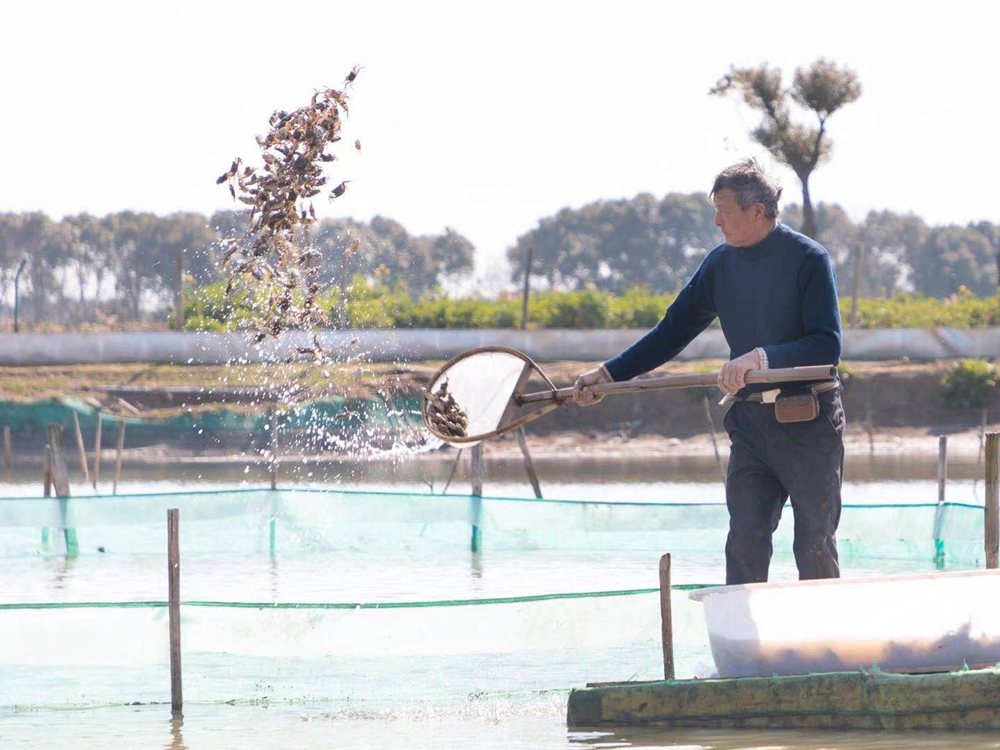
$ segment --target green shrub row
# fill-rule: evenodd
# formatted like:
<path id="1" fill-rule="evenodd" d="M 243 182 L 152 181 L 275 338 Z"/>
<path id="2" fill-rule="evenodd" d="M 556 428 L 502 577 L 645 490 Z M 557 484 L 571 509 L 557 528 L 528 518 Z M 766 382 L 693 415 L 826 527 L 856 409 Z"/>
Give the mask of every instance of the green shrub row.
<path id="1" fill-rule="evenodd" d="M 358 278 L 349 290 L 346 312 L 349 327 L 357 328 L 514 328 L 520 325 L 521 301 L 519 297 L 509 296 L 493 300 L 474 298 L 450 299 L 440 294 L 414 299 L 404 289 L 370 285 Z M 568 292 L 549 291 L 533 294 L 530 300 L 528 327 L 533 328 L 648 328 L 660 321 L 674 295 L 655 295 L 642 288 L 633 288 L 621 295 L 591 290 Z M 1000 297 L 981 298 L 964 291 L 949 298 L 941 299 L 905 294 L 887 298 L 858 299 L 856 327 L 863 328 L 985 327 L 1000 325 Z M 228 330 L 255 316 L 253 303 L 246 295 L 230 304 L 225 303 L 223 284 L 216 284 L 192 290 L 185 295 L 185 327 L 189 330 Z M 338 318 L 339 300 L 335 295 L 319 299 L 320 305 L 334 321 Z M 849 326 L 851 299 L 841 298 L 844 326 Z"/>
<path id="2" fill-rule="evenodd" d="M 955 363 L 941 381 L 941 396 L 946 408 L 981 408 L 986 406 L 991 392 L 996 386 L 996 374 L 994 366 L 985 360 L 977 359 L 966 359 Z"/>
<path id="3" fill-rule="evenodd" d="M 997 296 L 987 297 L 978 297 L 963 288 L 962 292 L 943 299 L 911 294 L 902 294 L 887 298 L 858 299 L 856 328 L 927 328 L 932 327 L 973 328 L 1000 325 L 1000 300 Z M 851 299 L 842 297 L 841 302 L 842 315 L 845 327 L 850 323 Z"/>

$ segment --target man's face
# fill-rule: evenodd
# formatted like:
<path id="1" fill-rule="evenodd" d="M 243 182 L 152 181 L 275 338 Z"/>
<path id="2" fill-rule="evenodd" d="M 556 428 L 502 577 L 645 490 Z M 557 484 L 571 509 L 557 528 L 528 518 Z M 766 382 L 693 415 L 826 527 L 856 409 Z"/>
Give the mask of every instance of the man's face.
<path id="1" fill-rule="evenodd" d="M 729 188 L 719 190 L 713 196 L 713 202 L 716 209 L 715 223 L 721 230 L 727 243 L 733 246 L 747 246 L 757 242 L 760 229 L 758 225 L 759 218 L 762 213 L 760 204 L 755 204 L 745 209 L 738 204 L 734 192 Z"/>

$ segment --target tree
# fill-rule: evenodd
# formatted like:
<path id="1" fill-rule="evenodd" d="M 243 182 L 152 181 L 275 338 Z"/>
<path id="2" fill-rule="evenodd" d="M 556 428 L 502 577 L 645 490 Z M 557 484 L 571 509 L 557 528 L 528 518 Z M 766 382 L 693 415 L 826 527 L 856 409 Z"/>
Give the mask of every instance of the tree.
<path id="1" fill-rule="evenodd" d="M 21 258 L 18 242 L 19 229 L 22 215 L 10 213 L 2 213 L 0 217 L 0 302 L 6 302 L 12 294 L 11 290 L 16 270 Z"/>
<path id="2" fill-rule="evenodd" d="M 859 226 L 858 238 L 865 248 L 864 261 L 860 293 L 865 296 L 890 296 L 897 293 L 917 290 L 926 294 L 926 289 L 916 287 L 914 264 L 918 262 L 919 250 L 926 241 L 929 230 L 923 219 L 913 214 L 899 214 L 886 210 L 869 212 Z"/>
<path id="3" fill-rule="evenodd" d="M 684 283 L 710 249 L 722 239 L 714 225 L 714 211 L 704 193 L 670 193 L 661 200 L 645 192 L 631 199 L 595 202 L 578 209 L 563 209 L 554 216 L 543 218 L 535 228 L 519 238 L 507 252 L 514 282 L 523 280 L 525 249 L 532 246 L 536 274 L 544 276 L 550 287 L 577 289 L 589 286 L 604 290 L 619 292 L 630 286 L 646 285 L 659 292 L 674 292 Z"/>
<path id="4" fill-rule="evenodd" d="M 993 248 L 988 238 L 974 227 L 938 226 L 930 231 L 925 242 L 918 248 L 913 261 L 915 280 L 918 290 L 931 296 L 942 297 L 956 293 L 963 286 L 978 295 L 990 295 L 996 293 L 997 279 Z"/>
<path id="5" fill-rule="evenodd" d="M 755 68 L 739 68 L 735 66 L 710 90 L 710 94 L 722 96 L 732 93 L 740 96 L 747 105 L 762 114 L 762 121 L 751 133 L 751 137 L 763 146 L 779 161 L 792 169 L 801 182 L 803 219 L 802 232 L 813 239 L 817 236 L 817 228 L 809 188 L 809 179 L 817 167 L 829 158 L 832 143 L 826 133 L 826 124 L 829 117 L 842 107 L 857 100 L 861 94 L 861 85 L 853 71 L 821 58 L 807 68 L 796 69 L 790 90 L 783 87 L 781 70 L 763 64 Z M 796 123 L 792 117 L 790 100 L 815 114 L 819 124 L 815 127 Z"/>
<path id="6" fill-rule="evenodd" d="M 29 302 L 35 322 L 43 320 L 50 308 L 54 306 L 61 291 L 57 283 L 55 271 L 55 260 L 58 255 L 58 239 L 56 235 L 55 226 L 49 217 L 40 212 L 32 212 L 21 215 L 15 236 L 15 242 L 21 256 L 29 259 L 25 274 L 29 294 L 24 295 Z"/>
<path id="7" fill-rule="evenodd" d="M 312 241 L 321 252 L 321 276 L 338 285 L 347 285 L 357 273 L 372 280 L 377 274 L 403 284 L 411 294 L 420 295 L 439 285 L 445 276 L 455 276 L 469 273 L 473 267 L 474 245 L 466 238 L 449 227 L 440 235 L 411 236 L 399 222 L 380 216 L 376 216 L 368 223 L 347 219 L 326 219 L 315 227 Z M 345 253 L 355 239 L 359 241 L 359 248 L 352 254 Z"/>

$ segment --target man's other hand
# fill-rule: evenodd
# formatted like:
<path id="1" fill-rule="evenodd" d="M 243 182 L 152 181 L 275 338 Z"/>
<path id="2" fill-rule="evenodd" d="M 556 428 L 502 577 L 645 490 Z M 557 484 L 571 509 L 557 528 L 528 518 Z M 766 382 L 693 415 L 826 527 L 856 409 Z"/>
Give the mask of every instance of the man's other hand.
<path id="1" fill-rule="evenodd" d="M 719 388 L 729 394 L 735 394 L 746 385 L 746 374 L 752 370 L 761 369 L 761 363 L 757 350 L 753 350 L 726 363 L 721 370 L 718 379 Z"/>
<path id="2" fill-rule="evenodd" d="M 601 383 L 607 383 L 614 382 L 602 365 L 585 373 L 578 377 L 574 384 L 573 391 L 573 399 L 576 404 L 583 406 L 588 406 L 597 403 L 604 397 L 593 393 L 590 387 Z"/>

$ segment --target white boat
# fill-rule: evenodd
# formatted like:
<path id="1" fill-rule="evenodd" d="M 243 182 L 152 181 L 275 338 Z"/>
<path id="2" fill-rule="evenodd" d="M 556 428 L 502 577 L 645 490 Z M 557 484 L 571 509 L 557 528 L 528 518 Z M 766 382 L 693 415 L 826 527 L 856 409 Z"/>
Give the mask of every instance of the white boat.
<path id="1" fill-rule="evenodd" d="M 973 571 L 711 587 L 691 592 L 690 598 L 703 603 L 712 653 L 720 677 L 772 676 L 855 670 L 876 665 L 885 671 L 928 672 L 997 665 L 1000 660 L 1000 570 Z"/>

